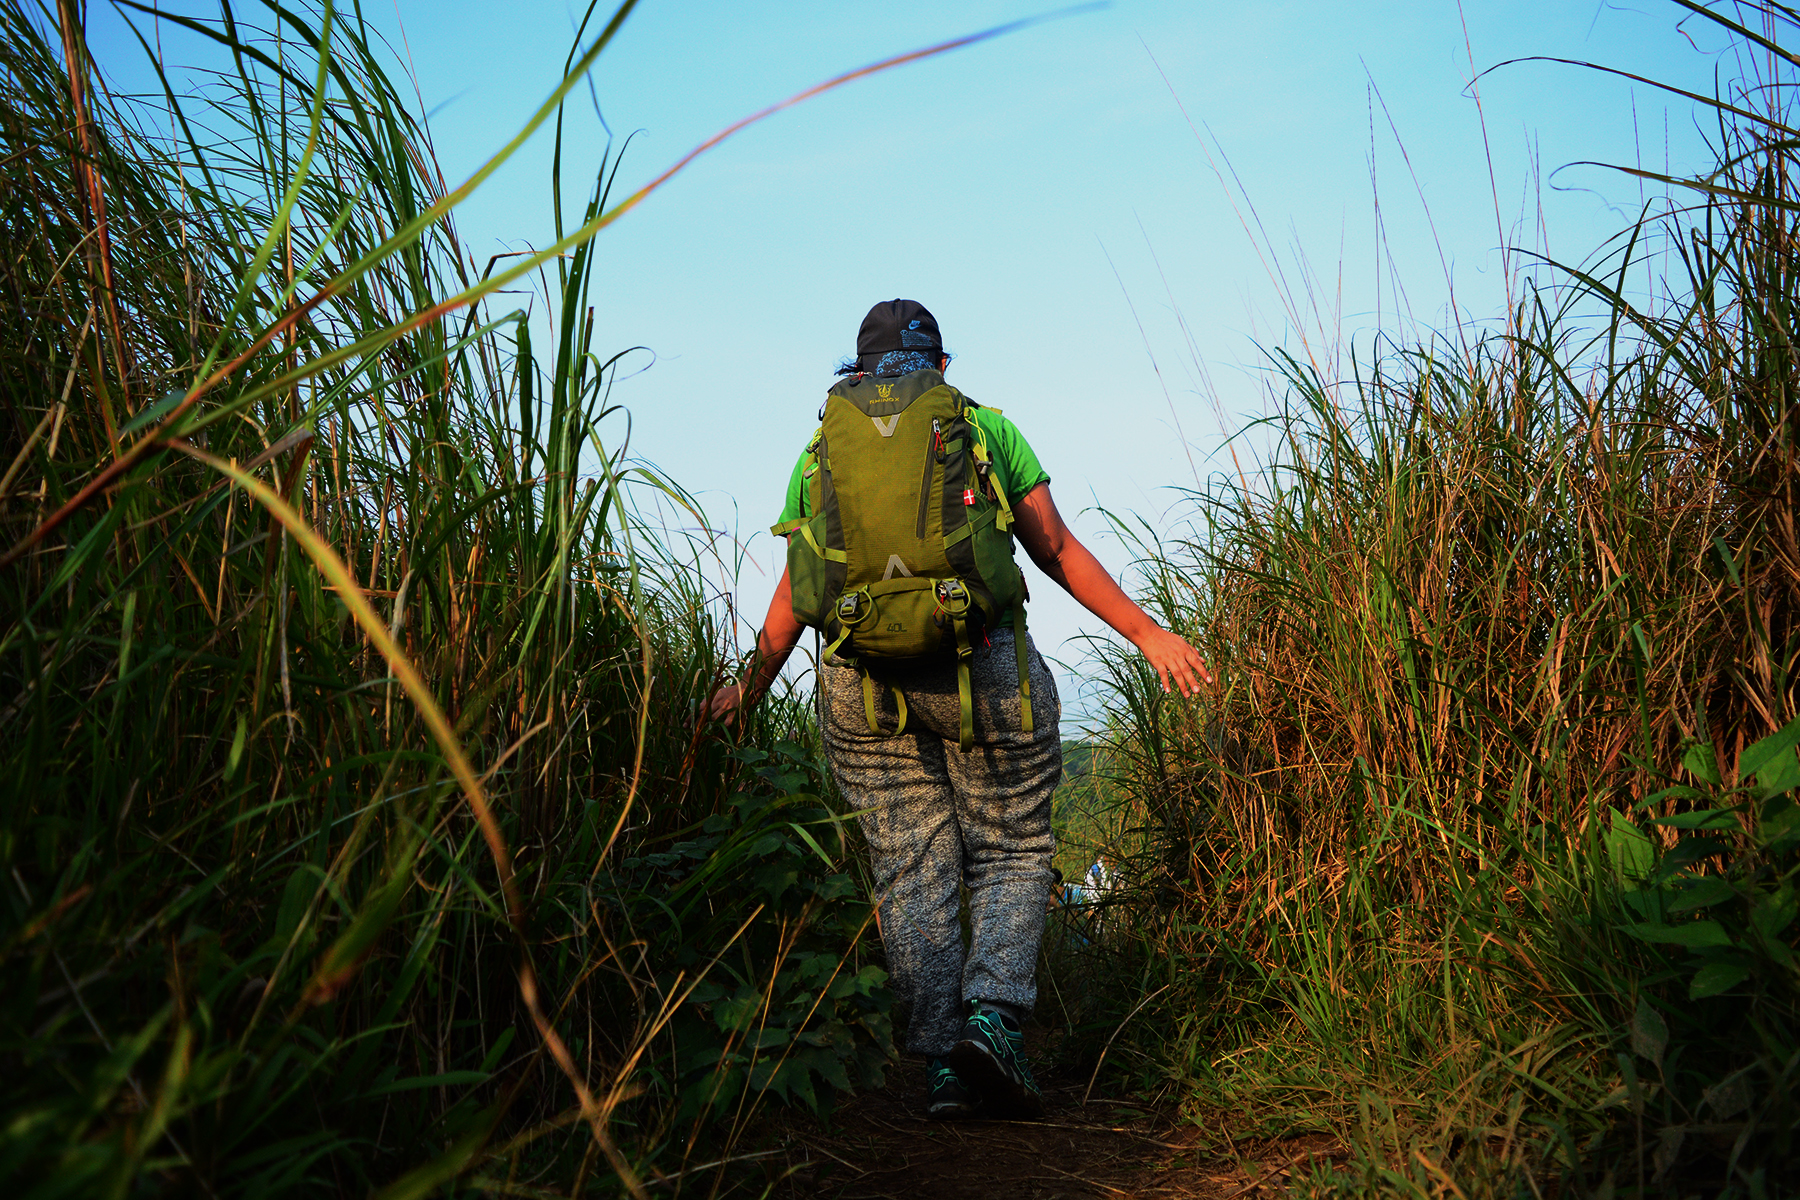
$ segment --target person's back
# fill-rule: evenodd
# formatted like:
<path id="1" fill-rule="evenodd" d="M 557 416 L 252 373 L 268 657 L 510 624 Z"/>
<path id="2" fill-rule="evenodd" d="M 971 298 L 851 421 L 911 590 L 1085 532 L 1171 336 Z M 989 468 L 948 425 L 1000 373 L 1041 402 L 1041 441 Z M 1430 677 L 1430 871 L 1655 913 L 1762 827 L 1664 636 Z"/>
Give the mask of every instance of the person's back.
<path id="1" fill-rule="evenodd" d="M 1049 477 L 1019 430 L 999 412 L 956 401 L 955 418 L 936 410 L 936 437 L 916 440 L 919 474 L 893 469 L 879 447 L 925 397 L 961 397 L 942 379 L 948 363 L 934 317 L 915 301 L 895 300 L 871 308 L 832 396 L 841 399 L 838 442 L 817 434 L 795 464 L 777 531 L 789 538 L 789 564 L 770 607 L 749 679 L 715 693 L 707 711 L 723 720 L 767 689 L 808 624 L 831 640 L 818 666 L 818 709 L 826 752 L 845 799 L 856 809 L 870 848 L 880 927 L 895 995 L 910 1012 L 905 1045 L 929 1060 L 933 1079 L 927 1112 L 934 1117 L 1035 1115 L 1043 1104 L 1023 1053 L 1022 1026 L 1036 1000 L 1035 969 L 1051 878 L 1050 798 L 1061 776 L 1060 709 L 1053 677 L 1025 630 L 1022 586 L 1012 592 L 1014 534 L 1040 569 L 1143 651 L 1164 682 L 1192 696 L 1209 676 L 1194 649 L 1145 615 L 1064 526 L 1049 495 Z M 967 883 L 972 943 L 965 954 L 958 917 L 959 887 Z M 894 641 L 911 631 L 886 626 L 934 621 L 942 637 Z M 857 496 L 833 495 L 835 473 L 855 479 Z"/>

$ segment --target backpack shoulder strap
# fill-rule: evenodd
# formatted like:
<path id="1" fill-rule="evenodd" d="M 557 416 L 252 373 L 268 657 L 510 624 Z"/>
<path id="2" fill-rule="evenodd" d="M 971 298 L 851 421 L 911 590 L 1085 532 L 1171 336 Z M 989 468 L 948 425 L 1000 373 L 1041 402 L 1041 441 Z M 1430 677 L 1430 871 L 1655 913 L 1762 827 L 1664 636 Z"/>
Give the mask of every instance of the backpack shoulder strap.
<path id="1" fill-rule="evenodd" d="M 773 525 L 769 531 L 773 536 L 784 537 L 806 526 L 810 517 L 801 517 Z M 817 468 L 818 452 L 823 440 L 823 425 L 817 428 L 805 447 L 802 456 L 810 456 L 813 460 L 813 470 Z"/>
<path id="2" fill-rule="evenodd" d="M 998 511 L 995 516 L 995 526 L 1002 532 L 1011 533 L 1014 518 L 1010 503 L 1006 495 L 1006 490 L 997 479 L 992 489 L 998 504 Z M 971 445 L 971 450 L 978 466 L 978 470 L 985 474 L 991 471 L 992 461 L 977 425 L 977 438 Z"/>

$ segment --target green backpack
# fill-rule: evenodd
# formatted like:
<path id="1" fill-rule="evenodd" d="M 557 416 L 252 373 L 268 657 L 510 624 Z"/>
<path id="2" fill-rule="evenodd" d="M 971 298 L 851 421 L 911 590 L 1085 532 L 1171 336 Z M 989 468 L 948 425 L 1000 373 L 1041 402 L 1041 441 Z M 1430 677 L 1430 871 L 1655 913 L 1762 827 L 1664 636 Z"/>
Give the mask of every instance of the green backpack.
<path id="1" fill-rule="evenodd" d="M 1012 612 L 1025 731 L 1033 731 L 1024 618 L 1025 584 L 1012 555 L 1012 511 L 994 473 L 981 431 L 968 413 L 977 406 L 934 371 L 923 370 L 895 378 L 848 376 L 829 390 L 805 471 L 812 515 L 775 526 L 770 532 L 788 538 L 788 565 L 795 618 L 827 639 L 824 660 L 862 669 L 865 713 L 871 732 L 880 734 L 869 662 L 956 657 L 962 710 L 959 742 L 965 751 L 973 745 L 973 724 L 969 664 L 975 647 L 1004 612 Z M 900 713 L 896 736 L 905 729 L 907 710 L 903 695 L 894 689 Z"/>

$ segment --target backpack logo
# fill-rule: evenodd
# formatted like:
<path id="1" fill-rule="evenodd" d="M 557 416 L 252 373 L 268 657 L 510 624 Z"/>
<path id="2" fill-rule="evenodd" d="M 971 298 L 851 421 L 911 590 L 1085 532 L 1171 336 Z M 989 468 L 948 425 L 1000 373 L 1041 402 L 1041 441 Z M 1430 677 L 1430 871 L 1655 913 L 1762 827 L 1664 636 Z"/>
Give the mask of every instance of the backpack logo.
<path id="1" fill-rule="evenodd" d="M 885 438 L 892 438 L 901 414 L 894 414 L 884 421 L 880 418 L 870 417 L 872 422 L 880 434 Z"/>
<path id="2" fill-rule="evenodd" d="M 877 389 L 878 397 L 882 400 L 887 400 L 892 398 L 893 384 L 877 384 Z"/>
<path id="3" fill-rule="evenodd" d="M 912 572 L 905 565 L 898 554 L 891 554 L 886 565 L 886 570 L 883 577 L 884 582 L 892 579 L 897 572 L 900 576 L 909 578 L 914 577 Z"/>

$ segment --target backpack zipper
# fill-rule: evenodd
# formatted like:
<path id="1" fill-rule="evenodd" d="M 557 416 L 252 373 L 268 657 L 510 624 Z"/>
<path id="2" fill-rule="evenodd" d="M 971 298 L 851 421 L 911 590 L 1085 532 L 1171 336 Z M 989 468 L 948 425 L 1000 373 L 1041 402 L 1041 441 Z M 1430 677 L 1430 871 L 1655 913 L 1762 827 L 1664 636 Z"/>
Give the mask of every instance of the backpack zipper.
<path id="1" fill-rule="evenodd" d="M 933 417 L 932 426 L 932 437 L 926 444 L 916 523 L 916 535 L 920 540 L 926 537 L 928 516 L 934 461 L 941 438 L 940 420 Z"/>

